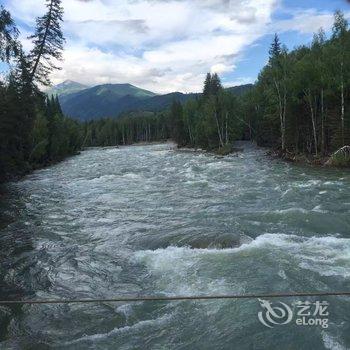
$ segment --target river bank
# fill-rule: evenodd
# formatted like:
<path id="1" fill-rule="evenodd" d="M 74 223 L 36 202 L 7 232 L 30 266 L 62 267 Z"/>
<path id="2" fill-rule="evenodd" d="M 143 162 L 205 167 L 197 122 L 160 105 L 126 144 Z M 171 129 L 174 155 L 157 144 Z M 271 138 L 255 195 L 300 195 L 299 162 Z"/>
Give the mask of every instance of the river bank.
<path id="1" fill-rule="evenodd" d="M 296 153 L 292 152 L 273 149 L 267 151 L 268 155 L 274 158 L 278 158 L 286 161 L 298 164 L 303 164 L 320 167 L 350 168 L 350 159 L 347 155 L 337 158 L 336 154 L 339 150 L 333 154 L 324 156 L 318 156 L 307 154 Z"/>
<path id="2" fill-rule="evenodd" d="M 284 160 L 284 161 L 298 164 L 302 164 L 320 167 L 350 168 L 350 157 L 348 156 L 336 159 L 333 155 L 321 156 L 317 156 L 309 154 L 298 153 L 286 151 L 282 151 L 281 149 L 276 149 L 258 146 L 254 141 L 239 141 L 239 140 L 222 147 L 207 150 L 199 148 L 195 148 L 187 145 L 178 147 L 179 150 L 201 152 L 217 156 L 222 157 L 232 154 L 237 154 L 244 151 L 245 147 L 253 147 L 265 150 L 266 154 L 272 158 Z"/>
<path id="3" fill-rule="evenodd" d="M 15 182 L 19 181 L 24 177 L 34 172 L 34 171 L 44 169 L 50 167 L 59 163 L 65 160 L 80 154 L 81 150 L 76 152 L 68 155 L 59 159 L 58 159 L 51 161 L 47 161 L 43 163 L 39 164 L 32 164 L 28 163 L 22 166 L 22 168 L 17 170 L 17 171 L 10 174 L 4 174 L 4 176 L 0 178 L 0 185 L 9 182 Z"/>

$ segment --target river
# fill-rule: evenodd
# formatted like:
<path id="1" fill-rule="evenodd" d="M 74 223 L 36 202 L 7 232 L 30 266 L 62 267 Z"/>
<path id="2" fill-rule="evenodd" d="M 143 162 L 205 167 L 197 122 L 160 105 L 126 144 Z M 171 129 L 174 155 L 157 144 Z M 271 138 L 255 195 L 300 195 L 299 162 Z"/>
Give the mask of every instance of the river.
<path id="1" fill-rule="evenodd" d="M 110 298 L 116 296 L 159 296 L 331 291 L 350 291 L 350 175 L 348 171 L 300 166 L 269 158 L 263 150 L 247 147 L 243 153 L 222 158 L 198 152 L 176 151 L 171 143 L 103 149 L 91 149 L 51 167 L 37 171 L 20 181 L 3 186 L 1 199 L 0 252 L 0 299 Z M 317 325 L 298 325 L 293 321 L 268 327 L 259 322 L 258 314 L 262 309 L 258 299 L 232 300 L 110 303 L 54 305 L 0 306 L 0 349 L 310 349 L 350 349 L 350 296 L 317 297 L 281 298 L 274 303 L 284 302 L 296 313 L 295 301 L 328 302 L 328 328 Z"/>

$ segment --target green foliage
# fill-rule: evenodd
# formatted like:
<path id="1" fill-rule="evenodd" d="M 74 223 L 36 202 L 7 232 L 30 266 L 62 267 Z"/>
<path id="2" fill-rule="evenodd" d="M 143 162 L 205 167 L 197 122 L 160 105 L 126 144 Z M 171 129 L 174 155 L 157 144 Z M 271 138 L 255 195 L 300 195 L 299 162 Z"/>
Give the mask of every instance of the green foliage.
<path id="1" fill-rule="evenodd" d="M 207 74 L 208 81 L 204 85 L 204 90 L 209 89 L 205 94 L 194 96 L 183 104 L 178 100 L 174 99 L 169 109 L 159 112 L 138 112 L 126 113 L 118 118 L 107 118 L 95 121 L 86 122 L 84 128 L 84 146 L 104 146 L 125 145 L 137 142 L 145 142 L 162 141 L 171 138 L 180 146 L 198 147 L 210 150 L 221 148 L 229 149 L 225 146 L 242 137 L 245 123 L 239 118 L 241 111 L 240 97 L 235 96 L 236 89 L 227 90 L 222 89 L 219 77 L 215 74 Z M 241 96 L 243 90 L 239 89 Z"/>
<path id="2" fill-rule="evenodd" d="M 220 156 L 224 156 L 229 154 L 232 153 L 233 149 L 232 145 L 230 144 L 226 145 L 222 146 L 224 147 L 219 148 L 216 150 L 215 151 L 216 154 Z"/>
<path id="3" fill-rule="evenodd" d="M 48 128 L 48 122 L 46 117 L 44 113 L 41 111 L 37 113 L 34 123 L 32 134 L 32 148 L 31 152 L 29 156 L 29 160 L 35 164 L 41 164 L 45 163 L 47 155 L 47 149 L 49 141 Z"/>
<path id="4" fill-rule="evenodd" d="M 235 139 L 246 138 L 254 139 L 261 145 L 279 148 L 283 151 L 317 155 L 326 155 L 345 145 L 350 143 L 350 106 L 349 102 L 350 72 L 350 34 L 347 21 L 341 12 L 336 12 L 332 38 L 327 40 L 323 29 L 315 34 L 311 45 L 299 47 L 289 53 L 281 43 L 276 33 L 269 51 L 270 56 L 268 64 L 263 68 L 254 87 L 241 96 L 237 97 L 222 89 L 218 76 L 207 73 L 204 84 L 203 95 L 192 101 L 184 104 L 183 112 L 171 113 L 177 129 L 173 131 L 179 144 L 210 149 L 223 148 Z"/>
<path id="5" fill-rule="evenodd" d="M 318 155 L 330 154 L 337 149 L 350 142 L 349 115 L 350 59 L 350 34 L 347 22 L 341 12 L 336 12 L 332 38 L 327 40 L 324 31 L 320 30 L 314 37 L 313 42 L 308 46 L 301 46 L 290 52 L 283 48 L 276 34 L 271 46 L 269 64 L 262 70 L 251 94 L 250 102 L 244 104 L 254 116 L 255 137 L 260 145 L 276 147 L 296 153 L 304 153 Z"/>
<path id="6" fill-rule="evenodd" d="M 62 19 L 61 0 L 49 0 L 47 4 L 48 10 L 47 14 L 37 20 L 36 32 L 34 36 L 34 47 L 29 57 L 25 56 L 17 39 L 18 32 L 8 12 L 0 7 L 0 61 L 7 61 L 12 57 L 14 66 L 8 77 L 6 83 L 0 83 L 0 181 L 24 174 L 32 169 L 61 159 L 66 156 L 74 153 L 80 148 L 82 141 L 82 132 L 80 127 L 76 122 L 64 117 L 57 98 L 47 98 L 35 87 L 37 82 L 46 83 L 48 74 L 55 68 L 51 59 L 59 59 L 61 55 L 62 44 L 64 39 L 60 29 L 60 23 Z"/>
<path id="7" fill-rule="evenodd" d="M 175 142 L 180 146 L 182 146 L 186 144 L 187 138 L 188 135 L 186 135 L 184 123 L 184 117 L 183 108 L 180 102 L 176 101 L 174 101 L 171 107 L 170 114 L 171 119 L 172 123 L 172 137 Z"/>
<path id="8" fill-rule="evenodd" d="M 178 102 L 174 102 L 171 109 L 170 117 L 173 123 L 173 137 L 179 146 L 185 146 L 198 147 L 210 150 L 223 148 L 231 142 L 238 138 L 242 138 L 243 128 L 239 115 L 241 111 L 241 103 L 239 98 L 234 95 L 233 90 L 229 91 L 223 89 L 218 75 L 208 73 L 204 83 L 203 94 L 196 99 L 187 101 L 182 107 Z"/>
<path id="9" fill-rule="evenodd" d="M 47 12 L 41 17 L 37 18 L 35 32 L 32 36 L 28 37 L 33 40 L 33 47 L 27 60 L 31 63 L 30 72 L 30 78 L 33 83 L 35 81 L 44 85 L 50 85 L 49 75 L 51 71 L 59 68 L 55 65 L 55 61 L 62 59 L 62 55 L 63 45 L 65 40 L 61 28 L 61 23 L 63 20 L 63 9 L 61 5 L 61 0 L 46 0 Z"/>
<path id="10" fill-rule="evenodd" d="M 337 10 L 334 15 L 334 24 L 332 29 L 333 35 L 333 39 L 338 39 L 343 37 L 347 34 L 348 28 L 348 22 L 345 18 L 343 13 L 341 11 Z"/>
<path id="11" fill-rule="evenodd" d="M 348 155 L 340 154 L 335 154 L 331 159 L 331 163 L 333 166 L 340 167 L 350 167 L 350 158 Z"/>
<path id="12" fill-rule="evenodd" d="M 8 62 L 11 57 L 18 55 L 19 49 L 17 40 L 19 32 L 15 25 L 10 13 L 1 5 L 0 8 L 0 61 Z"/>
<path id="13" fill-rule="evenodd" d="M 276 32 L 274 38 L 272 45 L 271 43 L 271 46 L 269 52 L 270 62 L 276 59 L 280 56 L 282 50 L 281 49 L 281 44 L 278 36 Z"/>
<path id="14" fill-rule="evenodd" d="M 134 113 L 125 114 L 118 118 L 107 118 L 84 123 L 83 128 L 83 135 L 81 135 L 83 142 L 83 146 L 104 146 L 128 145 L 138 142 L 144 142 L 165 141 L 173 136 L 171 132 L 172 128 L 169 118 L 169 113 L 167 112 L 158 113 L 146 112 L 132 112 Z"/>

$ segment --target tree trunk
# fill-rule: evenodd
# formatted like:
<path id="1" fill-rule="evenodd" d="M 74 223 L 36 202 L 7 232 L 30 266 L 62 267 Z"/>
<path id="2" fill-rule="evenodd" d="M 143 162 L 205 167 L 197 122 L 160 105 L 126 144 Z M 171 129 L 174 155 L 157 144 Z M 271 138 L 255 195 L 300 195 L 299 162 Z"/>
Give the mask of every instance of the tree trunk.
<path id="1" fill-rule="evenodd" d="M 188 130 L 189 134 L 190 142 L 193 146 L 194 142 L 193 136 L 191 130 L 190 124 L 188 121 Z"/>
<path id="2" fill-rule="evenodd" d="M 226 112 L 225 121 L 225 141 L 226 145 L 227 145 L 229 141 L 228 134 L 228 112 Z"/>
<path id="3" fill-rule="evenodd" d="M 282 118 L 283 124 L 282 128 L 284 137 L 284 148 L 286 148 L 286 117 L 287 99 L 287 95 L 286 86 L 284 83 L 284 87 L 283 106 L 283 111 Z"/>
<path id="4" fill-rule="evenodd" d="M 299 132 L 299 128 L 297 125 L 295 135 L 295 151 L 298 155 L 299 151 L 299 138 L 300 134 L 299 136 L 300 130 Z"/>
<path id="5" fill-rule="evenodd" d="M 343 147 L 345 143 L 344 130 L 345 126 L 344 124 L 345 110 L 344 91 L 344 87 L 343 68 L 343 62 L 341 62 L 341 119 L 342 137 L 342 145 Z"/>
<path id="6" fill-rule="evenodd" d="M 315 155 L 318 156 L 317 137 L 316 129 L 316 125 L 315 114 L 313 106 L 311 92 L 307 93 L 305 90 L 304 92 L 308 99 L 310 109 L 312 125 L 313 130 L 313 134 L 315 149 Z"/>
<path id="7" fill-rule="evenodd" d="M 284 117 L 285 111 L 285 107 L 283 107 L 283 104 L 282 100 L 279 86 L 275 78 L 274 81 L 278 98 L 279 108 L 280 125 L 281 135 L 281 147 L 283 152 L 285 149 L 285 115 Z M 284 96 L 284 100 L 286 97 L 287 96 Z"/>
<path id="8" fill-rule="evenodd" d="M 321 92 L 321 151 L 323 156 L 325 153 L 325 139 L 324 122 L 325 124 L 324 117 L 324 90 L 322 87 Z"/>
<path id="9" fill-rule="evenodd" d="M 217 129 L 220 145 L 222 147 L 224 146 L 222 137 L 220 129 L 220 127 L 218 119 L 217 113 L 215 110 L 214 117 L 216 121 Z"/>

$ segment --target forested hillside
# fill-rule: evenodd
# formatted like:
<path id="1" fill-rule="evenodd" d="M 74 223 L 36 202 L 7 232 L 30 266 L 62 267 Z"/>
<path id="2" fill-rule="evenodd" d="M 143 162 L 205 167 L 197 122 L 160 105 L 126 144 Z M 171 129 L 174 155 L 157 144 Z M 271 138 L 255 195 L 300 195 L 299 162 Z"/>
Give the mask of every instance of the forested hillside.
<path id="1" fill-rule="evenodd" d="M 157 95 L 153 92 L 138 88 L 130 84 L 105 84 L 96 86 L 73 93 L 64 95 L 59 97 L 62 108 L 66 115 L 83 121 L 86 120 L 98 119 L 102 117 L 116 117 L 122 112 L 137 109 L 138 104 Z"/>
<path id="2" fill-rule="evenodd" d="M 190 93 L 186 94 L 179 92 L 174 92 L 162 95 L 156 94 L 150 91 L 144 90 L 130 84 L 105 84 L 83 89 L 81 84 L 68 81 L 50 89 L 48 94 L 58 95 L 62 110 L 67 115 L 78 120 L 87 121 L 109 117 L 116 118 L 126 112 L 144 111 L 151 112 L 158 112 L 169 108 L 174 100 L 183 103 L 198 97 L 199 93 Z M 227 89 L 237 95 L 241 95 L 252 87 L 251 83 L 246 85 L 231 87 Z"/>

